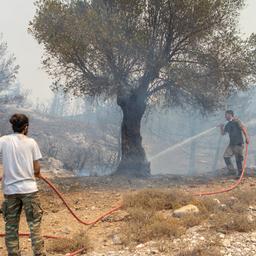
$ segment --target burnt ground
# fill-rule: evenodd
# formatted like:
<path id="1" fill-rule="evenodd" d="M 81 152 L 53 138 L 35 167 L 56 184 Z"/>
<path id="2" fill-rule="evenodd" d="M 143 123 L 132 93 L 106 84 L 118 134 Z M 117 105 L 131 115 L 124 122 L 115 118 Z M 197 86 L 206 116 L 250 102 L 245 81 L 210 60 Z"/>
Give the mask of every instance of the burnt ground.
<path id="1" fill-rule="evenodd" d="M 220 172 L 213 175 L 208 175 L 197 177 L 191 177 L 172 175 L 154 176 L 147 179 L 130 179 L 122 177 L 75 177 L 67 175 L 60 175 L 56 176 L 49 172 L 43 174 L 47 177 L 58 187 L 74 210 L 83 220 L 92 220 L 104 212 L 120 203 L 124 194 L 147 188 L 169 189 L 176 188 L 192 192 L 217 190 L 231 185 L 236 181 L 229 177 L 222 176 Z M 172 245 L 173 250 L 173 254 L 169 252 L 166 254 L 158 248 L 159 251 L 155 252 L 148 249 L 151 245 L 140 245 L 132 249 L 117 241 L 124 221 L 123 217 L 126 213 L 122 210 L 116 213 L 91 227 L 80 225 L 70 214 L 62 203 L 46 184 L 39 180 L 39 186 L 41 193 L 41 202 L 45 213 L 42 224 L 42 228 L 43 234 L 69 237 L 73 237 L 76 233 L 81 232 L 86 233 L 90 241 L 90 248 L 89 255 L 175 255 L 180 251 L 182 240 L 177 242 L 177 246 Z M 252 171 L 250 171 L 251 177 L 245 177 L 240 186 L 240 190 L 249 190 L 256 185 L 256 180 Z M 32 255 L 29 238 L 21 238 L 20 243 L 22 250 L 22 256 L 27 256 Z M 20 226 L 20 232 L 28 232 L 28 228 L 24 216 L 22 214 Z M 3 238 L 0 238 L 0 256 L 7 256 Z M 4 224 L 2 216 L 0 219 L 0 233 L 4 232 Z M 49 249 L 51 242 L 46 239 L 46 248 Z M 203 229 L 203 233 L 211 236 L 211 230 L 206 231 Z M 58 253 L 52 253 L 48 251 L 47 255 L 65 255 Z M 242 254 L 224 254 L 225 249 L 222 255 L 244 255 Z M 4 199 L 1 192 L 0 199 L 0 203 Z M 194 239 L 202 239 L 199 231 L 199 237 Z M 246 255 L 256 255 L 247 253 Z"/>

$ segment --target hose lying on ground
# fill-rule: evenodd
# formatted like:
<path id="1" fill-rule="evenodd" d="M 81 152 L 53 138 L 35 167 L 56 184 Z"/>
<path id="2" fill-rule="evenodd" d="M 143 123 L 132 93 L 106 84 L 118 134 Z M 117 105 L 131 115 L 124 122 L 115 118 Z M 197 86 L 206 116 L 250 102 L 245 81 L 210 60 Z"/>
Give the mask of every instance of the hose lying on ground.
<path id="1" fill-rule="evenodd" d="M 64 204 L 73 217 L 81 224 L 84 225 L 93 225 L 95 224 L 107 216 L 111 215 L 112 213 L 121 209 L 122 205 L 115 207 L 99 216 L 99 217 L 92 221 L 87 221 L 89 222 L 84 221 L 78 217 L 68 204 L 65 199 L 56 187 L 46 178 L 42 176 L 40 178 L 47 184 L 48 184 L 51 189 L 55 192 Z M 77 255 L 81 253 L 86 249 L 84 248 L 78 250 L 77 251 L 66 254 L 66 256 L 73 256 Z M 65 237 L 46 235 L 45 235 L 42 237 L 49 239 L 62 239 Z M 28 237 L 31 235 L 28 233 L 19 233 L 19 236 L 22 237 Z M 0 233 L 0 237 L 5 237 L 5 235 L 4 233 Z M 2 177 L 0 177 L 0 182 L 2 179 Z"/>
<path id="2" fill-rule="evenodd" d="M 240 176 L 238 180 L 233 184 L 230 187 L 211 192 L 211 191 L 193 193 L 192 195 L 197 196 L 207 196 L 219 194 L 228 192 L 236 188 L 241 182 L 245 172 L 246 166 L 248 155 L 248 144 L 246 144 L 245 156 L 244 158 L 242 171 Z"/>
<path id="3" fill-rule="evenodd" d="M 68 204 L 65 199 L 56 187 L 46 178 L 42 176 L 41 177 L 41 178 L 44 182 L 48 184 L 51 189 L 55 192 L 67 208 L 68 210 L 71 214 L 80 224 L 85 225 L 94 225 L 105 217 L 121 209 L 122 205 L 115 207 L 108 211 L 104 213 L 96 219 L 92 221 L 88 221 L 88 222 L 81 220 L 75 213 Z M 241 182 L 245 172 L 248 155 L 248 144 L 246 144 L 245 157 L 244 156 L 243 167 L 242 172 L 240 177 L 234 184 L 227 188 L 215 191 L 209 192 L 201 192 L 195 193 L 192 195 L 197 196 L 206 196 L 224 193 L 228 192 L 236 188 Z M 66 256 L 75 256 L 81 253 L 86 249 L 84 248 L 83 248 L 76 251 L 66 254 Z M 63 239 L 63 237 L 56 236 L 45 235 L 42 237 L 46 238 L 53 239 Z M 30 235 L 26 233 L 19 233 L 19 236 L 24 237 L 29 237 Z M 4 237 L 6 235 L 0 233 L 0 237 Z M 0 182 L 2 180 L 1 176 L 0 178 Z"/>
<path id="4" fill-rule="evenodd" d="M 61 194 L 57 188 L 46 178 L 41 176 L 41 178 L 44 182 L 48 184 L 51 189 L 55 192 L 64 204 L 73 217 L 80 223 L 84 225 L 91 225 L 95 224 L 107 216 L 112 214 L 114 212 L 118 210 L 123 206 L 121 205 L 115 207 L 108 211 L 103 214 L 96 219 L 92 221 L 87 222 L 80 219 L 76 214 L 71 208 L 68 204 L 65 199 Z"/>

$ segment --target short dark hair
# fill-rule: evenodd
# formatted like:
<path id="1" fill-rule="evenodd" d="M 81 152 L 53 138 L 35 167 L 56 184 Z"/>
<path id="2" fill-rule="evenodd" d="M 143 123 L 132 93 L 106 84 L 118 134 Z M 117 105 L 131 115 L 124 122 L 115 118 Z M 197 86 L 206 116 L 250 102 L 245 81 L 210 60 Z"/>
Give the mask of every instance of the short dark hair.
<path id="1" fill-rule="evenodd" d="M 230 115 L 234 116 L 234 111 L 232 110 L 226 110 L 226 114 L 232 114 Z"/>
<path id="2" fill-rule="evenodd" d="M 14 132 L 18 132 L 19 133 L 24 132 L 22 131 L 26 128 L 25 127 L 29 125 L 29 119 L 26 115 L 22 114 L 14 113 L 16 114 L 13 114 L 9 120 L 9 121 L 12 125 L 12 128 Z"/>

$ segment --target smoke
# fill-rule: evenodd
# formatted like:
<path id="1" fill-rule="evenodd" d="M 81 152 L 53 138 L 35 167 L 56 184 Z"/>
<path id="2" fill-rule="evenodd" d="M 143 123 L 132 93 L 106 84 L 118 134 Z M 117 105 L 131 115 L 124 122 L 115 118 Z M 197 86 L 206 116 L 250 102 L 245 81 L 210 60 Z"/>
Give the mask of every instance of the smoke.
<path id="1" fill-rule="evenodd" d="M 112 101 L 99 100 L 95 105 L 90 99 L 71 101 L 72 105 L 65 105 L 65 100 L 61 101 L 55 97 L 51 103 L 47 103 L 41 111 L 37 108 L 42 117 L 47 116 L 45 120 L 37 115 L 31 128 L 40 126 L 40 134 L 35 134 L 45 154 L 61 161 L 66 169 L 75 171 L 77 175 L 106 175 L 114 171 L 120 159 L 120 126 L 122 117 L 119 109 Z M 216 126 L 221 123 L 225 123 L 224 110 L 203 117 L 196 108 L 189 109 L 153 110 L 142 119 L 141 134 L 143 138 L 143 145 L 151 165 L 152 174 L 200 175 L 215 171 L 225 166 L 222 155 L 229 141 L 228 136 L 221 136 Z M 256 112 L 254 98 L 255 92 L 248 92 L 248 99 L 243 95 L 243 101 L 238 98 L 229 102 L 228 108 L 233 109 L 242 122 L 246 124 L 251 140 L 249 151 L 248 166 L 255 166 L 254 149 L 256 149 L 255 141 L 256 131 L 255 127 L 256 121 L 255 116 Z M 64 104 L 66 109 L 62 110 Z"/>
<path id="2" fill-rule="evenodd" d="M 224 109 L 216 113 L 203 117 L 198 113 L 197 109 L 194 108 L 185 113 L 182 109 L 169 111 L 164 113 L 159 112 L 152 115 L 149 123 L 144 126 L 144 142 L 145 145 L 148 149 L 147 153 L 151 162 L 151 169 L 153 174 L 160 174 L 200 175 L 202 174 L 213 173 L 225 167 L 223 159 L 223 153 L 229 142 L 229 135 L 222 136 L 216 126 L 221 123 L 225 124 Z M 256 145 L 254 137 L 256 134 L 256 121 L 255 116 L 256 112 L 255 105 L 255 98 L 256 92 L 253 88 L 251 91 L 240 93 L 228 100 L 227 109 L 233 109 L 236 115 L 248 128 L 248 132 L 250 139 L 248 163 L 248 167 L 256 167 L 255 153 Z M 150 138 L 145 135 L 149 131 L 145 131 L 151 127 L 151 132 L 152 136 Z"/>
<path id="3" fill-rule="evenodd" d="M 148 160 L 152 161 L 155 160 L 164 155 L 174 150 L 195 140 L 205 135 L 206 135 L 216 129 L 218 127 L 213 127 L 196 135 L 186 139 L 183 141 L 176 144 L 172 146 L 171 146 L 165 150 L 155 155 Z"/>
<path id="4" fill-rule="evenodd" d="M 143 131 L 145 148 L 148 148 L 148 157 L 151 164 L 151 168 L 152 174 L 167 174 L 190 175 L 199 175 L 222 167 L 222 159 L 221 155 L 224 150 L 225 143 L 228 143 L 228 138 L 224 137 L 220 139 L 220 132 L 216 126 L 225 120 L 222 112 L 205 117 L 203 117 L 195 108 L 185 113 L 182 109 L 174 110 L 163 113 L 153 114 L 149 122 L 145 124 Z M 151 134 L 149 138 L 147 135 L 148 131 L 144 132 L 151 127 Z"/>

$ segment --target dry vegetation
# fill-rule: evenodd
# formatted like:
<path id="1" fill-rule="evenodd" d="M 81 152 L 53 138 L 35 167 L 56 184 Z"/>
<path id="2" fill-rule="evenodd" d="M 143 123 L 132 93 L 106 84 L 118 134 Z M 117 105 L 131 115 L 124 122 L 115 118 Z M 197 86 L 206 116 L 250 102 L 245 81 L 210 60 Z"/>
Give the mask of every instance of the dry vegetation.
<path id="1" fill-rule="evenodd" d="M 82 252 L 86 252 L 90 249 L 90 245 L 88 237 L 84 232 L 80 231 L 80 232 L 75 234 L 71 239 L 66 238 L 58 239 L 58 242 L 57 242 L 53 240 L 47 245 L 47 252 L 52 253 L 59 253 L 64 254 L 84 248 L 84 251 Z"/>
<path id="2" fill-rule="evenodd" d="M 157 239 L 162 238 L 168 238 L 180 236 L 184 231 L 181 227 L 179 220 L 174 218 L 166 219 L 160 215 L 157 215 L 155 211 L 148 211 L 141 208 L 134 209 L 129 209 L 129 217 L 125 226 L 123 229 L 123 240 L 124 244 L 137 243 L 143 243 L 148 241 Z"/>
<path id="3" fill-rule="evenodd" d="M 123 199 L 123 203 L 124 207 L 125 208 L 129 210 L 131 208 L 141 208 L 145 210 L 150 210 L 157 211 L 171 209 L 176 209 L 190 202 L 193 198 L 188 194 L 181 190 L 166 190 L 152 189 L 148 189 L 146 190 L 142 190 L 138 192 L 124 195 Z"/>
<path id="4" fill-rule="evenodd" d="M 243 191 L 238 189 L 233 192 L 232 196 L 224 195 L 220 196 L 220 200 L 223 204 L 223 207 L 215 212 L 215 214 L 210 218 L 209 222 L 215 230 L 225 233 L 228 233 L 234 231 L 243 232 L 247 232 L 251 231 L 256 230 L 256 222 L 250 219 L 248 210 L 250 205 L 254 205 L 255 207 L 256 201 L 256 196 L 255 198 L 256 189 L 250 189 L 252 190 Z"/>
<path id="5" fill-rule="evenodd" d="M 249 218 L 249 205 L 256 205 L 256 196 L 255 198 L 256 189 L 252 189 L 248 191 L 244 191 L 236 190 L 235 192 L 219 196 L 218 198 L 212 197 L 205 197 L 197 198 L 190 195 L 179 190 L 153 190 L 145 190 L 125 195 L 124 198 L 124 208 L 129 214 L 123 229 L 123 242 L 130 245 L 140 243 L 144 243 L 153 240 L 170 239 L 179 237 L 186 232 L 187 229 L 194 226 L 206 224 L 212 229 L 223 233 L 227 233 L 235 231 L 242 232 L 247 232 L 256 230 L 256 223 Z M 197 206 L 200 210 L 199 214 L 190 214 L 181 218 L 172 217 L 172 211 L 188 204 L 192 204 Z M 194 251 L 189 251 L 179 255 L 206 255 L 198 249 Z"/>
<path id="6" fill-rule="evenodd" d="M 159 255 L 186 256 L 219 256 L 224 251 L 228 253 L 232 250 L 240 247 L 239 243 L 234 245 L 235 240 L 239 240 L 241 235 L 241 244 L 249 245 L 253 244 L 254 234 L 249 231 L 256 231 L 255 221 L 256 217 L 256 186 L 254 178 L 244 180 L 240 187 L 233 191 L 228 193 L 210 197 L 194 197 L 180 189 L 171 189 L 164 186 L 143 190 L 136 187 L 132 193 L 130 188 L 115 188 L 116 184 L 120 185 L 120 180 L 111 179 L 108 184 L 103 178 L 92 179 L 85 177 L 80 179 L 70 178 L 60 179 L 54 177 L 54 182 L 59 187 L 70 204 L 81 218 L 91 220 L 108 210 L 111 206 L 123 198 L 123 209 L 108 217 L 91 228 L 86 228 L 80 233 L 81 227 L 70 215 L 58 198 L 54 196 L 45 185 L 39 184 L 42 191 L 42 205 L 46 213 L 44 218 L 43 233 L 70 237 L 72 239 L 54 240 L 46 240 L 47 255 L 60 255 L 83 248 L 89 250 L 88 255 L 105 255 L 112 250 L 117 254 L 120 249 L 127 255 L 140 255 L 149 249 Z M 199 214 L 190 214 L 184 217 L 177 218 L 172 215 L 173 211 L 187 204 L 196 205 L 200 210 Z M 29 242 L 22 238 L 21 245 L 25 255 L 32 255 Z M 0 242 L 0 256 L 6 253 L 3 238 Z M 21 232 L 27 232 L 23 215 L 21 226 Z M 4 232 L 4 225 L 1 221 L 0 232 Z M 224 243 L 228 241 L 231 245 L 231 249 Z M 187 189 L 183 184 L 180 188 Z M 198 189 L 204 190 L 206 188 L 198 187 Z M 213 191 L 217 187 L 211 187 Z M 238 232 L 245 232 L 245 234 L 237 233 Z"/>

